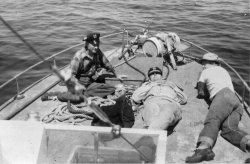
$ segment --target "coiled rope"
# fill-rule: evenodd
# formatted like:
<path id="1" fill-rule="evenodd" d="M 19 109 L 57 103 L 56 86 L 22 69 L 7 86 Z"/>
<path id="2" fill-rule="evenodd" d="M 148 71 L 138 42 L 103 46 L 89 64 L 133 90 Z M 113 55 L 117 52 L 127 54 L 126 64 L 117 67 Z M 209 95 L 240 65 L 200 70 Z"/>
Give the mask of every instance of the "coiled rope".
<path id="1" fill-rule="evenodd" d="M 94 117 L 89 116 L 93 114 L 92 110 L 85 101 L 83 103 L 76 105 L 68 103 L 69 104 L 62 104 L 53 109 L 50 113 L 46 114 L 42 119 L 42 122 L 47 123 L 63 123 L 76 125 L 81 123 L 87 120 L 92 120 L 93 118 Z M 104 99 L 100 97 L 96 96 L 92 97 L 89 97 L 88 100 L 93 102 L 95 104 L 101 106 L 105 106 L 114 105 L 116 102 L 114 100 L 108 99 Z"/>
<path id="2" fill-rule="evenodd" d="M 57 122 L 63 123 L 72 124 L 74 125 L 79 124 L 87 120 L 91 120 L 94 118 L 88 115 L 89 114 L 91 114 L 86 110 L 84 114 L 82 109 L 82 113 L 74 114 L 69 111 L 67 107 L 67 104 L 63 104 L 58 106 L 54 109 L 50 113 L 46 115 L 42 118 L 42 122 L 47 123 L 59 123 Z M 74 105 L 72 105 L 72 108 L 78 108 Z"/>

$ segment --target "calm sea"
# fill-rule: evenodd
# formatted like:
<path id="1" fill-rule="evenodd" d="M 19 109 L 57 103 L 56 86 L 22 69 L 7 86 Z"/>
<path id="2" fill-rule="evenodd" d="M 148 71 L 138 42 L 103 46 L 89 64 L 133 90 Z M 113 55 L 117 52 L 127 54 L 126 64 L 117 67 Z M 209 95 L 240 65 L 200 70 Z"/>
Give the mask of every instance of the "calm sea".
<path id="1" fill-rule="evenodd" d="M 217 54 L 234 67 L 249 84 L 250 80 L 250 0 L 194 0 L 184 1 L 168 0 L 100 0 L 8 0 L 0 2 L 0 15 L 30 43 L 41 54 L 45 57 L 76 44 L 81 43 L 81 40 L 86 33 L 93 31 L 99 32 L 104 35 L 119 31 L 124 25 L 131 30 L 137 30 L 142 28 L 145 20 L 152 21 L 151 29 L 155 31 L 162 30 L 171 31 L 175 32 L 185 39 L 189 40 Z M 13 76 L 39 60 L 21 41 L 0 22 L 0 84 L 2 84 Z M 42 72 L 42 69 L 36 71 L 33 76 Z M 1 98 L 5 97 L 5 93 L 1 92 Z"/>

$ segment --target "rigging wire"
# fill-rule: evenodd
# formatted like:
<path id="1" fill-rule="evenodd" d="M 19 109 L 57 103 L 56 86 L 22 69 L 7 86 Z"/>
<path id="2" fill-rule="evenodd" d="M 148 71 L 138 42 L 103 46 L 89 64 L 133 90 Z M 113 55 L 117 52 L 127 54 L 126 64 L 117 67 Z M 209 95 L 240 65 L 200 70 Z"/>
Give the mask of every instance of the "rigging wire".
<path id="1" fill-rule="evenodd" d="M 44 57 L 33 48 L 33 46 L 32 46 L 20 35 L 19 34 L 16 30 L 11 27 L 2 17 L 1 15 L 0 18 L 0 19 L 6 27 L 14 33 L 27 47 L 41 59 L 41 60 L 46 61 Z"/>

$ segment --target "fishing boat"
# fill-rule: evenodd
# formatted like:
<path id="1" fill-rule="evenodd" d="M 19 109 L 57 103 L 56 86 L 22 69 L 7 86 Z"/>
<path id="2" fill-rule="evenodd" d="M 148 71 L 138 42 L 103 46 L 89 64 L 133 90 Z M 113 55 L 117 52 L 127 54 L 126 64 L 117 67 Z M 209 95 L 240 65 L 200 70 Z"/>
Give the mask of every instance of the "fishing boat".
<path id="1" fill-rule="evenodd" d="M 69 51 L 74 51 L 85 43 L 80 43 L 50 56 L 26 69 L 0 86 L 1 93 L 8 88 L 17 88 L 10 98 L 2 103 L 0 107 L 0 124 L 1 128 L 0 137 L 0 161 L 3 163 L 82 163 L 86 162 L 103 163 L 146 163 L 143 154 L 135 148 L 134 144 L 140 137 L 147 136 L 151 136 L 156 144 L 156 149 L 152 163 L 184 163 L 186 157 L 192 155 L 200 131 L 202 129 L 208 106 L 205 101 L 197 98 L 197 91 L 195 88 L 199 74 L 203 67 L 197 62 L 202 56 L 209 51 L 190 41 L 181 38 L 181 47 L 170 55 L 170 62 L 167 62 L 163 56 L 164 51 L 163 44 L 160 40 L 155 37 L 156 32 L 149 32 L 149 25 L 147 25 L 141 33 L 136 34 L 128 30 L 124 29 L 119 32 L 107 35 L 101 37 L 101 49 L 105 49 L 104 53 L 115 69 L 117 75 L 122 81 L 115 77 L 106 78 L 106 83 L 113 85 L 123 83 L 127 89 L 127 96 L 130 97 L 134 90 L 144 82 L 148 80 L 147 72 L 150 67 L 155 66 L 162 68 L 165 79 L 176 83 L 181 86 L 188 97 L 188 103 L 182 106 L 183 112 L 182 119 L 176 127 L 174 133 L 168 136 L 166 131 L 162 130 L 153 130 L 143 129 L 143 125 L 141 117 L 141 109 L 137 107 L 134 112 L 135 116 L 135 122 L 132 128 L 121 128 L 121 135 L 104 142 L 101 138 L 111 133 L 112 127 L 95 127 L 91 126 L 91 117 L 85 117 L 81 121 L 77 120 L 46 122 L 44 118 L 59 108 L 67 108 L 69 104 L 64 102 L 54 101 L 41 101 L 41 97 L 45 92 L 67 91 L 67 89 L 58 76 L 52 72 L 28 86 L 23 88 L 22 79 L 27 78 L 28 73 L 49 61 L 54 66 L 62 70 L 67 70 L 69 66 L 64 64 Z M 235 85 L 240 86 L 236 94 L 240 100 L 244 108 L 244 112 L 239 127 L 244 130 L 250 133 L 250 110 L 248 105 L 250 88 L 237 71 L 229 65 L 226 61 L 222 60 L 222 66 L 228 70 L 235 81 Z M 216 154 L 215 159 L 206 163 L 243 163 L 246 158 L 249 158 L 249 154 L 243 152 L 226 141 L 222 137 L 218 136 L 217 142 L 213 150 Z M 107 46 L 111 39 L 116 44 Z"/>

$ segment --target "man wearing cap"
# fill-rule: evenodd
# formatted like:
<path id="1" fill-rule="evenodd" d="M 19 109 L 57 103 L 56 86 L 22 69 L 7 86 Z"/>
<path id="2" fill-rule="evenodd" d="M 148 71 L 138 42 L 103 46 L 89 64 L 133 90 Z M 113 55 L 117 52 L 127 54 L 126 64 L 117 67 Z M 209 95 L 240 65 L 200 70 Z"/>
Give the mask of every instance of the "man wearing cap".
<path id="1" fill-rule="evenodd" d="M 84 37 L 83 41 L 85 41 L 85 47 L 78 51 L 76 53 L 71 61 L 70 65 L 70 69 L 60 72 L 64 79 L 68 82 L 68 86 L 69 92 L 50 92 L 45 94 L 40 98 L 44 101 L 54 99 L 55 95 L 61 101 L 65 101 L 69 100 L 76 103 L 82 101 L 79 96 L 80 93 L 81 95 L 85 89 L 92 83 L 92 87 L 101 87 L 105 93 L 99 93 L 101 94 L 105 94 L 113 91 L 114 87 L 104 84 L 99 84 L 105 82 L 104 78 L 101 74 L 102 71 L 99 72 L 97 71 L 103 68 L 113 73 L 116 77 L 115 71 L 111 65 L 108 60 L 99 48 L 100 40 L 99 41 L 100 33 L 91 33 Z M 94 82 L 101 82 L 99 83 L 93 83 Z"/>
<path id="2" fill-rule="evenodd" d="M 180 104 L 185 104 L 187 101 L 187 97 L 177 85 L 172 82 L 167 81 L 162 78 L 162 70 L 157 67 L 151 67 L 148 72 L 149 81 L 144 83 L 141 87 L 137 88 L 132 95 L 132 99 L 136 104 L 143 103 L 144 107 L 142 115 L 145 126 L 145 128 L 167 130 L 171 128 L 176 125 L 182 117 L 182 113 L 181 109 Z"/>
<path id="3" fill-rule="evenodd" d="M 199 162 L 213 160 L 215 155 L 212 149 L 216 142 L 219 131 L 221 131 L 221 136 L 232 144 L 240 149 L 245 152 L 250 151 L 250 135 L 245 132 L 240 130 L 238 127 L 239 122 L 243 113 L 243 108 L 240 102 L 235 93 L 231 78 L 229 74 L 225 69 L 220 66 L 220 60 L 216 54 L 211 53 L 207 53 L 202 57 L 201 63 L 203 66 L 203 70 L 200 75 L 197 85 L 198 91 L 198 98 L 209 98 L 210 101 L 208 113 L 204 122 L 204 127 L 201 132 L 199 136 L 197 144 L 197 148 L 192 156 L 186 158 L 186 163 L 197 163 Z"/>
<path id="4" fill-rule="evenodd" d="M 103 82 L 103 79 L 97 77 L 96 75 L 98 70 L 102 68 L 104 68 L 109 71 L 113 73 L 115 76 L 115 71 L 110 63 L 103 53 L 99 48 L 100 40 L 99 41 L 100 34 L 98 33 L 90 33 L 82 40 L 85 41 L 85 47 L 80 50 L 76 53 L 71 61 L 70 66 L 71 72 L 73 76 L 72 77 L 72 78 L 76 78 L 79 82 L 81 84 L 85 86 L 87 86 L 91 84 L 91 83 L 95 81 L 99 81 Z"/>

